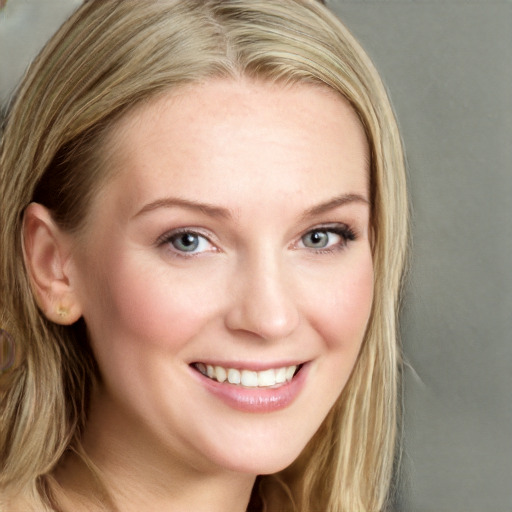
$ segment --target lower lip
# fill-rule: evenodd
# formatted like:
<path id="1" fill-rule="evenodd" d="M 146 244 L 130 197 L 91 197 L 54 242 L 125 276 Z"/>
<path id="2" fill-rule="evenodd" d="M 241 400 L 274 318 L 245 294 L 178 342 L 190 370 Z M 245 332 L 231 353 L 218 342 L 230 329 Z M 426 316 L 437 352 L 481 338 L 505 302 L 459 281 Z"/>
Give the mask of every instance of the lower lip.
<path id="1" fill-rule="evenodd" d="M 295 375 L 291 381 L 275 388 L 249 388 L 238 385 L 226 383 L 220 383 L 203 375 L 195 369 L 191 369 L 199 379 L 202 385 L 210 392 L 231 408 L 244 412 L 263 413 L 277 411 L 285 408 L 293 402 L 303 388 L 307 375 L 309 364 L 302 364 L 300 371 Z"/>

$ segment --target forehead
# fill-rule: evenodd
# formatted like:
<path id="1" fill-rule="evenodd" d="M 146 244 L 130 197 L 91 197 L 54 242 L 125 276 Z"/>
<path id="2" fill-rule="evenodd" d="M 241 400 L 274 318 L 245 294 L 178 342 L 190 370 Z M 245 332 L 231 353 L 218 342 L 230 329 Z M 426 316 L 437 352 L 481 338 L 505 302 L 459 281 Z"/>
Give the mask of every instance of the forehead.
<path id="1" fill-rule="evenodd" d="M 131 203 L 148 199 L 166 192 L 186 196 L 198 196 L 202 200 L 230 201 L 235 208 L 237 195 L 242 202 L 248 197 L 260 192 L 262 201 L 269 198 L 264 194 L 282 194 L 283 198 L 297 195 L 311 201 L 332 195 L 331 189 L 342 189 L 351 193 L 368 194 L 368 150 L 366 138 L 358 117 L 345 99 L 328 88 L 310 84 L 283 85 L 251 81 L 217 80 L 179 88 L 138 106 L 119 121 L 110 135 L 107 150 L 115 175 L 112 185 L 130 197 Z"/>

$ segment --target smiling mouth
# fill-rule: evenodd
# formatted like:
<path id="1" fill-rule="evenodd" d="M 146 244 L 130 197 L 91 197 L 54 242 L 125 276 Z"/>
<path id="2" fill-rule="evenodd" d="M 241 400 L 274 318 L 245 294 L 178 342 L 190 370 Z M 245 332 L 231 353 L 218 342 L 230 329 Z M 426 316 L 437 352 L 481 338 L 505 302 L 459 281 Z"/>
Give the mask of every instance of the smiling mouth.
<path id="1" fill-rule="evenodd" d="M 210 365 L 198 362 L 191 365 L 196 370 L 209 379 L 222 383 L 228 383 L 233 385 L 251 388 L 272 388 L 278 387 L 292 381 L 293 377 L 299 372 L 303 365 L 295 365 L 269 369 L 261 371 L 256 371 L 218 366 Z"/>

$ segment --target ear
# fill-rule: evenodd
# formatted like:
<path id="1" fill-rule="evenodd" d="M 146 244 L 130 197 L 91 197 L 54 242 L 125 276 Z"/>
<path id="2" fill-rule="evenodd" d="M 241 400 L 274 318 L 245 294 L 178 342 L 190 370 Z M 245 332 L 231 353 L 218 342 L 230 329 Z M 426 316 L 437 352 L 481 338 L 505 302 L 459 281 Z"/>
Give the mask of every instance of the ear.
<path id="1" fill-rule="evenodd" d="M 25 264 L 28 271 L 34 293 L 39 306 L 49 320 L 62 325 L 69 325 L 77 321 L 82 315 L 81 307 L 74 290 L 71 275 L 71 238 L 58 227 L 45 207 L 37 203 L 32 203 L 25 209 L 23 228 L 23 245 Z"/>

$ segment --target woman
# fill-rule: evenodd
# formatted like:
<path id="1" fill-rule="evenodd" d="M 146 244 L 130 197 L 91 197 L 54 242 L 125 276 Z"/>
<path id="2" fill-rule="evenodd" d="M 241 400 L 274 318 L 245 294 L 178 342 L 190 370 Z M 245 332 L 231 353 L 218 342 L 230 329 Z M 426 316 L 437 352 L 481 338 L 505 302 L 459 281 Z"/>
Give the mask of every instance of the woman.
<path id="1" fill-rule="evenodd" d="M 396 311 L 406 243 L 406 193 L 400 139 L 384 88 L 365 54 L 336 18 L 315 0 L 260 1 L 87 1 L 60 29 L 30 68 L 13 103 L 5 129 L 1 156 L 3 220 L 0 236 L 3 250 L 1 327 L 16 341 L 17 367 L 2 376 L 0 510 L 161 510 L 376 511 L 385 508 L 395 455 L 397 370 Z"/>

